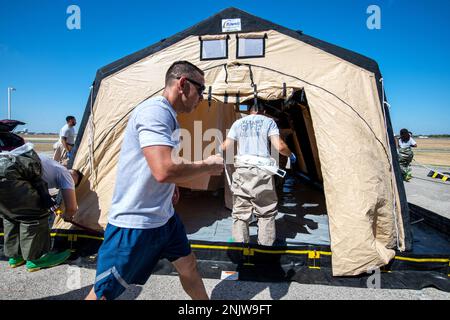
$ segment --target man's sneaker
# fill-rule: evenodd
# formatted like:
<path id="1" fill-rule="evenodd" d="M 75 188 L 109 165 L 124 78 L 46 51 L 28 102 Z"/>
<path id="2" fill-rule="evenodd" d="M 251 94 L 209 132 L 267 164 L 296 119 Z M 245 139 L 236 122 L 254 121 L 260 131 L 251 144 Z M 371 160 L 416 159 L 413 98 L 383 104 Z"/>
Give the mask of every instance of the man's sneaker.
<path id="1" fill-rule="evenodd" d="M 14 258 L 9 258 L 9 262 L 8 260 L 9 265 L 11 268 L 15 268 L 25 264 L 25 260 L 21 257 L 18 257 Z"/>
<path id="2" fill-rule="evenodd" d="M 66 251 L 55 253 L 57 252 L 50 252 L 44 255 L 40 258 L 36 260 L 31 260 L 26 262 L 26 265 L 27 271 L 32 272 L 37 271 L 44 268 L 49 268 L 61 264 L 67 260 L 70 256 L 71 255 L 71 251 L 70 250 L 66 250 Z"/>

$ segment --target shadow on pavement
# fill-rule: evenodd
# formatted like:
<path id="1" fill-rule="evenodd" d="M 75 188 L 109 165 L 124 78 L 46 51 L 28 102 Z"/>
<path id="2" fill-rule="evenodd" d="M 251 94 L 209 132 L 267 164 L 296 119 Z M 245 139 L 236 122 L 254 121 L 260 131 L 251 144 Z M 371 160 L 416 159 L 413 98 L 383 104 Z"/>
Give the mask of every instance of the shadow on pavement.
<path id="1" fill-rule="evenodd" d="M 65 293 L 60 295 L 50 296 L 42 298 L 35 300 L 84 300 L 90 291 L 93 285 L 89 285 L 82 288 Z M 117 300 L 135 300 L 141 293 L 143 289 L 139 286 L 132 285 L 120 296 L 119 296 Z"/>
<path id="2" fill-rule="evenodd" d="M 234 281 L 224 280 L 216 285 L 211 294 L 211 300 L 250 300 L 263 291 L 267 289 L 269 290 L 271 299 L 275 300 L 279 300 L 283 298 L 288 292 L 290 286 L 290 282 L 266 283 L 268 282 L 256 282 Z"/>

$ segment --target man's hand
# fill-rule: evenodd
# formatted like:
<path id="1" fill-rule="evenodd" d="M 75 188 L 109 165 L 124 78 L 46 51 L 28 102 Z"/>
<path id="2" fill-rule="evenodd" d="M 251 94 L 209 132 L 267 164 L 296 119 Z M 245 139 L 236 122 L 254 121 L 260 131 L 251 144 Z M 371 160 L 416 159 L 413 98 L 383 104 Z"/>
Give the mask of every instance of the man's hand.
<path id="1" fill-rule="evenodd" d="M 178 203 L 180 198 L 180 194 L 178 186 L 175 186 L 175 188 L 172 198 L 172 203 L 174 206 Z"/>
<path id="2" fill-rule="evenodd" d="M 234 147 L 234 142 L 236 142 L 232 139 L 227 137 L 225 141 L 221 144 L 219 148 L 219 152 L 223 152 L 227 150 L 231 147 Z"/>
<path id="3" fill-rule="evenodd" d="M 224 159 L 219 155 L 221 154 L 215 154 L 217 155 L 210 156 L 203 162 L 208 165 L 208 170 L 210 175 L 219 175 L 223 172 L 224 166 Z"/>
<path id="4" fill-rule="evenodd" d="M 67 212 L 63 212 L 60 216 L 65 222 L 71 222 L 73 219 L 74 215 L 68 214 Z"/>

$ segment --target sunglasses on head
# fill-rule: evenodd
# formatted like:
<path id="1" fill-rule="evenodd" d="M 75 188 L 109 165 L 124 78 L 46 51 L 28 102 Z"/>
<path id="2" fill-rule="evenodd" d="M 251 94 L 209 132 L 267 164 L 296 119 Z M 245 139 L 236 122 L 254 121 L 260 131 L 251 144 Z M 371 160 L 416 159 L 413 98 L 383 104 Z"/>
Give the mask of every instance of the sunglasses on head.
<path id="1" fill-rule="evenodd" d="M 191 79 L 187 77 L 185 77 L 185 79 L 193 84 L 197 87 L 197 91 L 199 96 L 202 96 L 204 91 L 205 91 L 206 87 L 198 82 Z M 178 80 L 182 78 L 183 77 L 177 77 Z"/>

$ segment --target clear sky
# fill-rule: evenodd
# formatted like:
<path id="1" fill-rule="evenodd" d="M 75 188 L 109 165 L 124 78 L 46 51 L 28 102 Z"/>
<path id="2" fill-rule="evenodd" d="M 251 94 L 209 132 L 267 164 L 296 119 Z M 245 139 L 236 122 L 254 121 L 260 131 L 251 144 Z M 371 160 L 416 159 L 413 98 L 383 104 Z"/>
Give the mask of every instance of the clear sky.
<path id="1" fill-rule="evenodd" d="M 392 122 L 397 133 L 404 126 L 415 134 L 450 134 L 450 18 L 450 0 L 386 0 L 284 1 L 254 0 L 242 1 L 228 0 L 192 1 L 84 0 L 0 0 L 0 118 L 7 118 L 7 86 L 14 86 L 17 90 L 12 95 L 12 118 L 26 122 L 30 131 L 57 132 L 65 122 L 65 115 L 74 114 L 80 123 L 91 85 L 97 69 L 126 55 L 130 54 L 187 28 L 227 7 L 233 6 L 260 17 L 354 51 L 375 59 L 379 64 L 385 81 L 387 96 L 392 107 L 391 112 Z M 369 30 L 365 24 L 369 16 L 365 11 L 372 3 L 381 7 L 381 30 Z M 70 15 L 65 12 L 72 3 L 81 8 L 81 30 L 67 30 L 66 21 Z"/>

